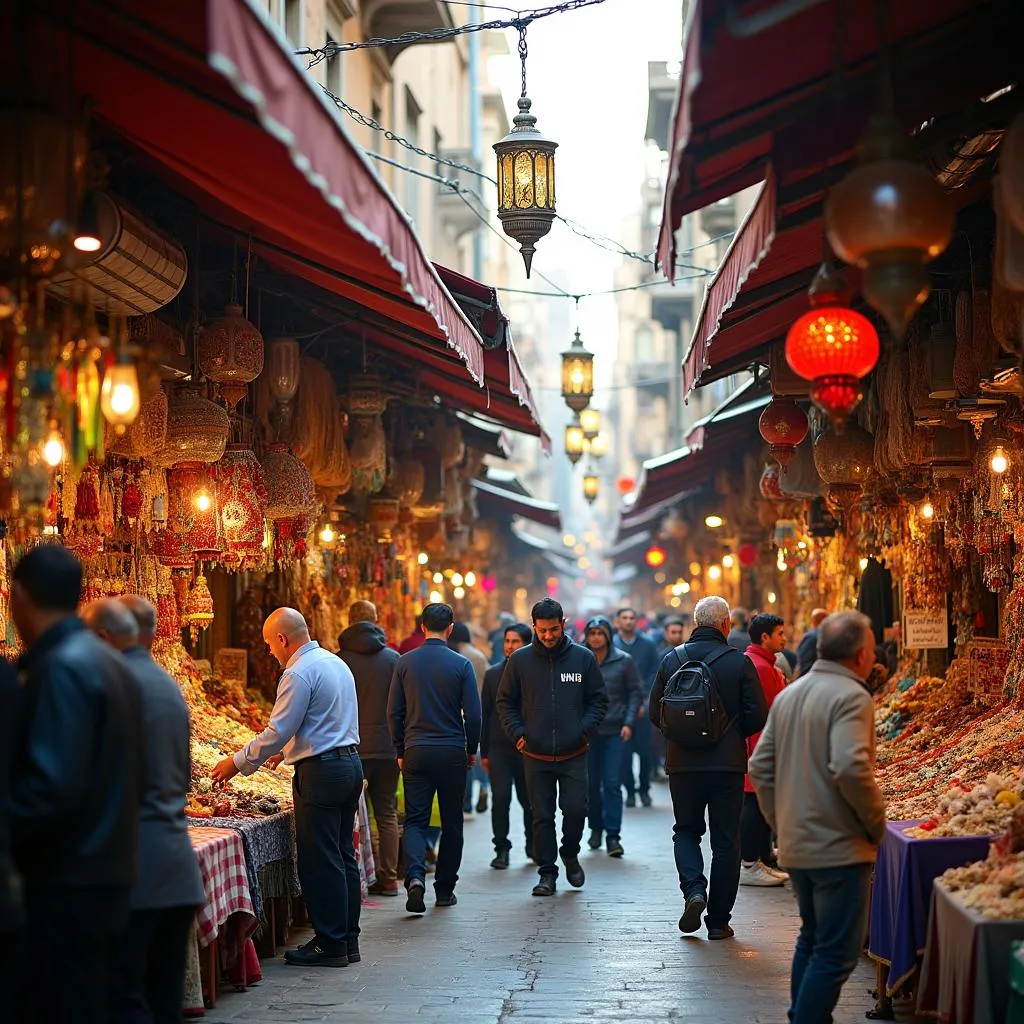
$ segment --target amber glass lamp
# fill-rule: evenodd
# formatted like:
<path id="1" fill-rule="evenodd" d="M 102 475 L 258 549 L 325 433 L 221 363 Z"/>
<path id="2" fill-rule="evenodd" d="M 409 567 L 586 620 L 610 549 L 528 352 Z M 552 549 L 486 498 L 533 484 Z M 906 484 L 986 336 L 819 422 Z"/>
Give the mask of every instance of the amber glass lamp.
<path id="1" fill-rule="evenodd" d="M 582 428 L 585 440 L 592 443 L 600 434 L 602 420 L 600 411 L 592 408 L 587 408 L 581 412 L 579 418 Z"/>
<path id="2" fill-rule="evenodd" d="M 586 441 L 578 416 L 565 427 L 565 452 L 571 463 L 575 465 L 580 459 L 584 453 Z"/>
<path id="3" fill-rule="evenodd" d="M 569 349 L 561 353 L 562 367 L 562 396 L 569 408 L 579 414 L 588 406 L 593 394 L 593 354 L 585 348 L 577 330 L 572 344 Z"/>
<path id="4" fill-rule="evenodd" d="M 588 504 L 593 504 L 597 498 L 599 493 L 599 479 L 592 467 L 583 478 L 583 494 Z"/>

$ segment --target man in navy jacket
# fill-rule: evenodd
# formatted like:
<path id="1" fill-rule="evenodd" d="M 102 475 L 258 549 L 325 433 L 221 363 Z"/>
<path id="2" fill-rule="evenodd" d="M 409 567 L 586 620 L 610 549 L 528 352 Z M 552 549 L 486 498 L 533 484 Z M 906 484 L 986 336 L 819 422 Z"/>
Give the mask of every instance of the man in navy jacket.
<path id="1" fill-rule="evenodd" d="M 431 603 L 421 613 L 425 643 L 401 657 L 395 665 L 388 706 L 390 732 L 404 780 L 405 818 L 405 884 L 407 892 L 406 910 L 412 913 L 424 913 L 426 838 L 434 795 L 438 798 L 442 832 L 435 873 L 436 906 L 449 908 L 457 903 L 454 892 L 463 851 L 463 824 L 462 805 L 467 770 L 475 763 L 481 732 L 481 705 L 472 663 L 446 645 L 454 622 L 454 610 L 447 604 Z"/>
<path id="2" fill-rule="evenodd" d="M 558 872 L 556 856 L 560 853 L 570 885 L 582 887 L 586 877 L 578 859 L 587 810 L 587 754 L 589 737 L 595 734 L 606 712 L 608 700 L 601 671 L 591 650 L 574 643 L 564 635 L 565 620 L 562 605 L 548 597 L 533 606 L 534 642 L 510 655 L 498 689 L 497 706 L 503 729 L 525 758 L 526 779 L 534 821 L 534 852 L 541 876 L 532 895 L 553 896 Z M 556 793 L 563 816 L 562 845 L 558 849 L 555 828 Z"/>

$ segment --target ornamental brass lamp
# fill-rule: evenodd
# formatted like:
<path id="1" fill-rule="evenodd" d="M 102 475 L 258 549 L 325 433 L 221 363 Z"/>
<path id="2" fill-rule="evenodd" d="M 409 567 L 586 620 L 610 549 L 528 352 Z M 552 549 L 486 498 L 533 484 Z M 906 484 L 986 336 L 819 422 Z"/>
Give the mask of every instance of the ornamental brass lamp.
<path id="1" fill-rule="evenodd" d="M 599 493 L 599 479 L 592 465 L 588 470 L 587 474 L 583 478 L 583 495 L 588 504 L 593 504 L 597 498 Z"/>
<path id="2" fill-rule="evenodd" d="M 580 413 L 579 420 L 581 424 L 584 438 L 588 442 L 593 442 L 599 435 L 601 428 L 601 412 L 592 408 L 587 408 Z"/>
<path id="3" fill-rule="evenodd" d="M 569 408 L 579 414 L 588 406 L 593 394 L 593 354 L 584 347 L 577 328 L 572 346 L 561 354 L 562 366 L 562 396 Z"/>
<path id="4" fill-rule="evenodd" d="M 547 234 L 555 217 L 555 171 L 554 152 L 558 144 L 542 135 L 536 128 L 536 119 L 531 112 L 531 101 L 526 94 L 526 25 L 520 25 L 519 53 L 522 64 L 522 92 L 518 102 L 519 113 L 513 118 L 513 127 L 506 137 L 493 145 L 497 159 L 498 215 L 505 233 L 520 243 L 528 279 L 536 242 Z"/>
<path id="5" fill-rule="evenodd" d="M 571 463 L 575 465 L 584 454 L 585 440 L 583 430 L 578 416 L 565 427 L 565 452 Z"/>

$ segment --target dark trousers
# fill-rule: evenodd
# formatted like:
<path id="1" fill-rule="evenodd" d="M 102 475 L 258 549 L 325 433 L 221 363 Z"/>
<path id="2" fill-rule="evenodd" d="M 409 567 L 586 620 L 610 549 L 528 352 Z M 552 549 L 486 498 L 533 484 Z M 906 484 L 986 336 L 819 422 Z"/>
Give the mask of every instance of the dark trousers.
<path id="1" fill-rule="evenodd" d="M 346 951 L 348 937 L 358 938 L 361 894 L 360 875 L 353 844 L 354 825 L 362 790 L 363 772 L 357 752 L 351 751 L 326 760 L 302 762 L 296 766 L 293 787 L 298 874 L 311 923 L 324 951 L 337 954 Z"/>
<path id="2" fill-rule="evenodd" d="M 405 862 L 405 884 L 425 881 L 425 854 L 433 799 L 436 792 L 441 820 L 441 835 L 435 869 L 435 893 L 444 896 L 451 894 L 456 886 L 463 851 L 463 825 L 462 806 L 468 765 L 465 747 L 421 746 L 405 749 L 403 765 L 405 812 L 404 842 Z"/>
<path id="3" fill-rule="evenodd" d="M 108 1024 L 108 992 L 111 980 L 112 952 L 116 939 L 128 927 L 131 889 L 127 886 L 90 887 L 29 889 L 26 893 L 27 924 L 19 950 L 13 1020 L 19 1024 Z M 54 960 L 54 948 L 59 948 L 59 960 Z"/>
<path id="4" fill-rule="evenodd" d="M 740 866 L 739 832 L 743 798 L 744 774 L 707 771 L 670 774 L 670 788 L 675 820 L 673 831 L 675 861 L 680 881 L 680 888 L 686 898 L 702 893 L 706 894 L 708 903 L 706 921 L 709 928 L 725 926 L 729 922 L 738 890 Z M 705 876 L 701 840 L 706 830 L 706 815 L 709 821 L 712 856 L 710 886 Z"/>
<path id="5" fill-rule="evenodd" d="M 748 863 L 759 861 L 763 864 L 771 864 L 774 859 L 772 849 L 772 832 L 759 807 L 755 793 L 745 793 L 744 794 L 740 826 L 740 848 L 742 861 Z"/>
<path id="6" fill-rule="evenodd" d="M 623 804 L 621 781 L 621 772 L 624 744 L 619 734 L 595 736 L 591 738 L 588 753 L 588 801 L 589 825 L 592 830 L 604 830 L 608 838 L 618 839 L 621 835 Z"/>
<path id="7" fill-rule="evenodd" d="M 816 869 L 791 869 L 789 873 L 796 894 L 802 922 L 793 957 L 791 976 L 791 1005 L 788 1016 L 792 1024 L 830 1024 L 843 985 L 857 964 L 865 938 L 869 909 L 870 864 L 855 864 L 841 867 Z"/>
<path id="8" fill-rule="evenodd" d="M 621 756 L 621 781 L 628 795 L 649 794 L 652 768 L 652 729 L 649 717 L 645 712 L 642 718 L 637 719 L 630 742 L 623 744 Z M 634 753 L 638 758 L 639 775 L 634 777 L 633 766 Z"/>
<path id="9" fill-rule="evenodd" d="M 513 788 L 523 813 L 526 852 L 529 857 L 533 847 L 532 829 L 533 823 L 531 806 L 527 788 L 523 755 L 513 749 L 491 751 L 488 762 L 493 801 L 491 815 L 494 847 L 496 852 L 511 850 L 512 844 L 509 839 L 510 825 L 510 811 Z"/>
<path id="10" fill-rule="evenodd" d="M 127 931 L 118 939 L 113 952 L 113 967 L 109 1001 L 109 1024 L 181 1024 L 189 932 L 196 910 L 195 905 L 156 909 L 133 910 Z"/>
<path id="11" fill-rule="evenodd" d="M 393 888 L 397 883 L 399 848 L 399 833 L 397 813 L 397 790 L 399 775 L 397 759 L 367 759 L 362 761 L 363 770 L 367 785 L 367 798 L 371 806 L 377 834 L 375 854 L 376 882 L 388 888 Z"/>
<path id="12" fill-rule="evenodd" d="M 558 876 L 556 858 L 560 852 L 563 860 L 576 859 L 579 855 L 587 811 L 587 757 L 585 753 L 565 761 L 553 762 L 524 757 L 526 778 L 533 814 L 534 836 L 534 856 L 539 866 L 539 875 Z M 562 847 L 557 846 L 555 821 L 556 801 L 562 815 Z"/>

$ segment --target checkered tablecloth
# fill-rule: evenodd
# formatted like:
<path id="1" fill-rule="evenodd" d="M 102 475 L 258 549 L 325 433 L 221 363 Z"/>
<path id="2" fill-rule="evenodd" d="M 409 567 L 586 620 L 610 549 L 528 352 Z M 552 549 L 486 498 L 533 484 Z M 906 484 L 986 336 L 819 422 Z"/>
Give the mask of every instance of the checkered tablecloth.
<path id="1" fill-rule="evenodd" d="M 206 947 L 217 938 L 220 928 L 232 914 L 240 913 L 248 916 L 244 934 L 249 934 L 257 924 L 248 881 L 244 849 L 240 835 L 233 830 L 211 827 L 189 828 L 189 835 L 198 860 L 204 884 L 206 900 L 196 915 L 199 946 Z"/>

